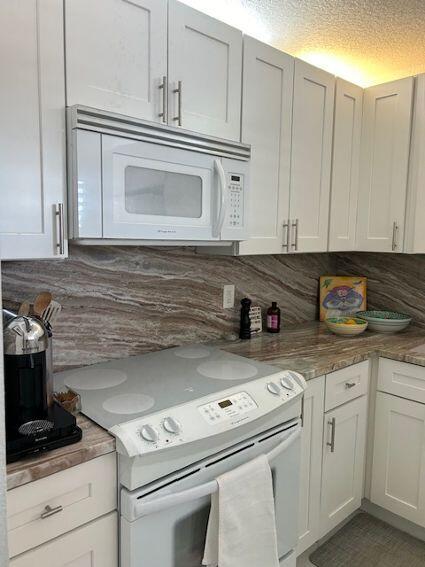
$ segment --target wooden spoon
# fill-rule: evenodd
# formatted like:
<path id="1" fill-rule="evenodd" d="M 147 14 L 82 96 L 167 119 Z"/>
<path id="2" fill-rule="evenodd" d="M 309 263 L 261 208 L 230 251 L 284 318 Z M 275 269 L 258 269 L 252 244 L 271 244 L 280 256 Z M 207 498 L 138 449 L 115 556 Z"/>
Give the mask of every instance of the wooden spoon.
<path id="1" fill-rule="evenodd" d="M 36 315 L 41 318 L 43 312 L 50 304 L 52 300 L 52 294 L 49 292 L 41 292 L 36 298 L 34 303 L 34 307 L 33 307 L 35 315 Z"/>
<path id="2" fill-rule="evenodd" d="M 21 303 L 21 304 L 18 311 L 18 316 L 28 316 L 30 311 L 30 305 L 28 301 L 25 301 Z"/>

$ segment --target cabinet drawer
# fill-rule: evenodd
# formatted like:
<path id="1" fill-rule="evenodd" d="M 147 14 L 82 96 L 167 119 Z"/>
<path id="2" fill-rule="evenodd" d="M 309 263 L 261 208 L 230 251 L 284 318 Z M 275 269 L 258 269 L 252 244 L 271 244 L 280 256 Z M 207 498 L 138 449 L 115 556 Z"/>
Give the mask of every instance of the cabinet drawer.
<path id="1" fill-rule="evenodd" d="M 50 476 L 9 491 L 7 495 L 9 554 L 13 557 L 46 542 L 117 508 L 116 453 L 112 453 L 57 473 Z"/>
<path id="2" fill-rule="evenodd" d="M 379 358 L 378 385 L 378 390 L 418 402 L 425 403 L 425 367 L 407 363 L 392 360 L 384 358 Z"/>
<path id="3" fill-rule="evenodd" d="M 369 373 L 369 361 L 362 362 L 340 370 L 330 373 L 326 377 L 325 412 L 367 393 L 368 389 Z"/>
<path id="4" fill-rule="evenodd" d="M 22 554 L 9 562 L 10 567 L 36 567 L 40 566 L 51 567 L 118 567 L 118 536 L 117 513 L 113 512 L 107 515 L 37 548 Z"/>

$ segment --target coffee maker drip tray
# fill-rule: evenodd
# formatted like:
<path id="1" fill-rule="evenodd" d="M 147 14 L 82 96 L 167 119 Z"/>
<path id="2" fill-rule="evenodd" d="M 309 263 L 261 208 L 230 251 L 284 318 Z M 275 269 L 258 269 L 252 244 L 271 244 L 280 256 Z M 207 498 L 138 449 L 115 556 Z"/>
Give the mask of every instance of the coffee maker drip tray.
<path id="1" fill-rule="evenodd" d="M 39 435 L 46 432 L 50 431 L 54 427 L 54 423 L 50 421 L 46 420 L 34 420 L 23 424 L 18 428 L 18 432 L 22 435 L 26 436 L 35 435 Z"/>
<path id="2" fill-rule="evenodd" d="M 41 452 L 58 448 L 80 441 L 82 436 L 82 431 L 76 424 L 76 420 L 74 416 L 64 409 L 58 403 L 54 402 L 44 418 L 26 422 L 13 428 L 9 427 L 6 431 L 6 457 L 8 463 L 14 462 L 25 457 Z"/>

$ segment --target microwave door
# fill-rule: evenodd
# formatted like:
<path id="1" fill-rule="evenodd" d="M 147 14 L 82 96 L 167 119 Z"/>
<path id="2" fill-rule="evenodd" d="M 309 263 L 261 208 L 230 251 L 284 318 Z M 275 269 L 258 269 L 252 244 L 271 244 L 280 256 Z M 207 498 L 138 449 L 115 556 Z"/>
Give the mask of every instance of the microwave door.
<path id="1" fill-rule="evenodd" d="M 214 176 L 214 157 L 189 151 L 142 142 L 136 142 L 103 135 L 102 151 L 103 163 L 103 234 L 105 238 L 121 238 L 159 240 L 213 240 L 213 215 L 212 207 Z"/>

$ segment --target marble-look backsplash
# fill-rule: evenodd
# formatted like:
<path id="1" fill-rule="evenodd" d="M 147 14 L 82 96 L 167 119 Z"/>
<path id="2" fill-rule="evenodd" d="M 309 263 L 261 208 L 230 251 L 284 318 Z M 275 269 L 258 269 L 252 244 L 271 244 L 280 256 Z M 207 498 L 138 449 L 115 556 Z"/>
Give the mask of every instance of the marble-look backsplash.
<path id="1" fill-rule="evenodd" d="M 81 366 L 118 357 L 123 357 L 171 346 L 235 336 L 238 328 L 239 312 L 239 300 L 246 295 L 265 309 L 275 300 L 282 309 L 283 326 L 317 319 L 318 276 L 335 272 L 335 257 L 328 254 L 314 254 L 266 256 L 252 256 L 237 258 L 199 254 L 189 248 L 122 247 L 82 247 L 70 246 L 70 256 L 68 260 L 7 262 L 2 264 L 4 306 L 14 308 L 23 300 L 32 300 L 41 290 L 49 290 L 63 306 L 63 311 L 54 331 L 54 360 L 56 369 Z M 222 310 L 223 285 L 232 283 L 236 285 L 236 307 L 231 310 Z"/>
<path id="2" fill-rule="evenodd" d="M 421 327 L 425 327 L 425 255 L 370 253 L 351 253 L 337 254 L 335 258 L 338 275 L 345 275 L 366 276 L 368 280 L 368 309 L 382 309 L 400 311 L 411 315 L 414 319 L 414 323 Z"/>

